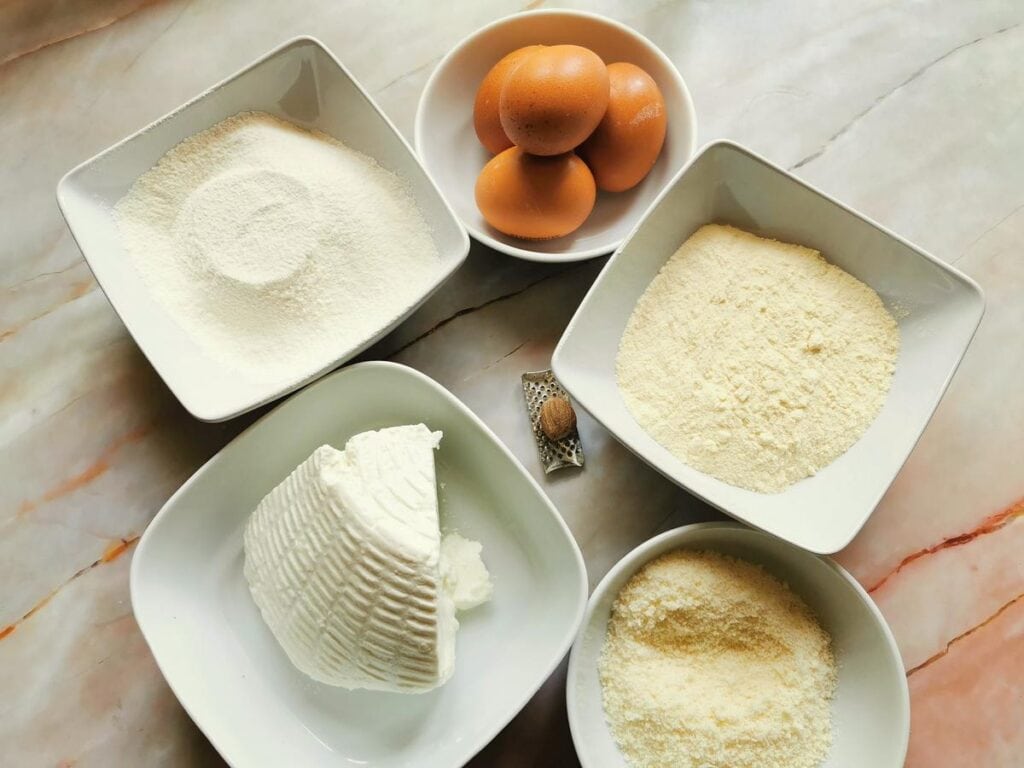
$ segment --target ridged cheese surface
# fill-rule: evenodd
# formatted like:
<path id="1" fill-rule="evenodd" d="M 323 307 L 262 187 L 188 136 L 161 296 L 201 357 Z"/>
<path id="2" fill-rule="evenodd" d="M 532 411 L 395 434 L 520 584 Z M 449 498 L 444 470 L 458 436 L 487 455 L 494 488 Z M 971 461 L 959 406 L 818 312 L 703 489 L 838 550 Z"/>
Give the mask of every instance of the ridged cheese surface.
<path id="1" fill-rule="evenodd" d="M 439 567 L 440 538 L 433 452 L 442 436 L 421 424 L 362 433 L 351 438 L 343 451 L 323 445 L 267 495 L 252 514 L 244 535 L 245 575 L 262 616 L 296 668 L 320 682 L 344 687 L 411 692 L 427 691 L 446 681 L 453 670 L 456 622 L 454 604 L 442 588 Z"/>

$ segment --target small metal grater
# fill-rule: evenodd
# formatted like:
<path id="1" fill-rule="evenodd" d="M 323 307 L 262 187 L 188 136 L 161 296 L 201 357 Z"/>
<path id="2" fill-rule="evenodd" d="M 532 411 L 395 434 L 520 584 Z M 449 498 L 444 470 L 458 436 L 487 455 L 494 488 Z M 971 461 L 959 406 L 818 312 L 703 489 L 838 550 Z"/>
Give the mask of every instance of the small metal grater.
<path id="1" fill-rule="evenodd" d="M 522 373 L 522 385 L 532 430 L 545 473 L 568 467 L 584 467 L 584 457 L 579 432 L 575 428 L 570 435 L 558 441 L 550 441 L 540 428 L 540 413 L 542 405 L 549 397 L 560 396 L 571 402 L 568 394 L 557 381 L 550 370 Z"/>

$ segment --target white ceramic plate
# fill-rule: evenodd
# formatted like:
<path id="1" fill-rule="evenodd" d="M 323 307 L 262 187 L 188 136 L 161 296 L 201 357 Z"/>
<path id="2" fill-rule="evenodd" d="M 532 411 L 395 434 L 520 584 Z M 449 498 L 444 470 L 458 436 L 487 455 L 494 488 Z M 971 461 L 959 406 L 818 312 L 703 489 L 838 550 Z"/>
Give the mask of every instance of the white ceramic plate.
<path id="1" fill-rule="evenodd" d="M 869 766 L 873 768 L 901 768 L 909 741 L 910 711 L 908 685 L 896 643 L 880 612 L 860 585 L 842 568 L 829 559 L 817 557 L 766 534 L 731 523 L 713 522 L 689 525 L 666 532 L 642 544 L 620 560 L 595 589 L 570 658 L 567 683 L 567 702 L 569 721 L 578 755 L 584 768 L 627 768 L 627 764 L 616 746 L 604 716 L 597 662 L 603 645 L 612 604 L 622 587 L 643 564 L 665 553 L 681 548 L 716 551 L 762 565 L 767 571 L 785 582 L 806 602 L 832 637 L 839 670 L 838 688 L 832 706 L 833 746 L 822 768 Z"/>
<path id="2" fill-rule="evenodd" d="M 310 37 L 290 41 L 150 125 L 75 168 L 60 181 L 57 190 L 58 203 L 81 250 L 100 285 L 137 344 L 182 404 L 197 418 L 207 421 L 223 421 L 273 400 L 300 387 L 362 351 L 400 323 L 461 265 L 469 251 L 468 236 L 408 145 L 367 94 L 324 46 Z M 306 127 L 319 129 L 368 155 L 407 181 L 421 210 L 431 225 L 442 265 L 435 281 L 423 286 L 418 300 L 394 320 L 339 356 L 323 360 L 312 370 L 296 370 L 287 381 L 269 383 L 244 376 L 209 355 L 155 302 L 123 252 L 112 209 L 136 179 L 179 142 L 233 115 L 248 110 L 265 111 Z"/>
<path id="3" fill-rule="evenodd" d="M 226 760 L 236 768 L 265 768 L 358 765 L 378 768 L 459 766 L 477 752 L 521 709 L 565 655 L 579 626 L 588 593 L 584 564 L 573 537 L 544 493 L 498 439 L 454 396 L 422 374 L 397 364 L 373 362 L 350 366 L 305 389 L 254 424 L 210 460 L 167 503 L 142 536 L 131 568 L 131 596 L 136 619 L 166 679 L 186 710 Z M 293 667 L 261 619 L 242 574 L 242 534 L 249 515 L 260 499 L 316 448 L 325 442 L 342 448 L 350 435 L 369 429 L 420 422 L 445 433 L 436 456 L 442 525 L 483 543 L 483 557 L 495 580 L 493 601 L 461 616 L 454 674 L 439 690 L 419 695 L 350 691 L 315 683 Z"/>
<path id="4" fill-rule="evenodd" d="M 878 225 L 742 147 L 725 141 L 707 145 L 674 179 L 598 277 L 573 318 L 553 354 L 553 372 L 574 398 L 632 451 L 670 479 L 726 513 L 814 552 L 833 553 L 844 547 L 863 526 L 923 432 L 978 326 L 985 303 L 975 282 Z M 731 224 L 754 233 L 818 249 L 828 259 L 873 288 L 897 317 L 902 343 L 888 399 L 872 425 L 848 451 L 823 470 L 777 494 L 762 494 L 734 487 L 684 464 L 643 430 L 629 413 L 616 384 L 615 360 L 622 333 L 635 304 L 657 272 L 688 236 L 708 221 Z"/>
<path id="5" fill-rule="evenodd" d="M 609 253 L 616 248 L 664 186 L 693 153 L 697 134 L 695 110 L 687 87 L 675 66 L 652 42 L 628 27 L 600 15 L 568 10 L 543 10 L 513 15 L 487 25 L 463 40 L 441 61 L 429 79 L 420 100 L 415 121 L 415 142 L 423 162 L 474 239 L 512 256 L 535 261 L 570 262 Z M 508 52 L 530 44 L 577 44 L 591 49 L 607 63 L 624 61 L 636 64 L 649 73 L 663 92 L 668 118 L 666 141 L 658 160 L 648 176 L 634 189 L 621 193 L 599 193 L 594 211 L 580 229 L 568 236 L 547 241 L 527 241 L 507 236 L 490 227 L 479 213 L 474 198 L 475 182 L 490 155 L 478 142 L 473 126 L 473 106 L 477 89 L 489 69 Z"/>

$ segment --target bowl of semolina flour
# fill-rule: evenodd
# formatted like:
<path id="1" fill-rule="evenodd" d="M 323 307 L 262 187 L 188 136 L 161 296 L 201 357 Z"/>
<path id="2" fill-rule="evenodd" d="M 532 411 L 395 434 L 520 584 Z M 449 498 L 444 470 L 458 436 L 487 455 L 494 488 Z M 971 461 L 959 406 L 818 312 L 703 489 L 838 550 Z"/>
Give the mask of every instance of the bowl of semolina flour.
<path id="1" fill-rule="evenodd" d="M 283 396 L 350 359 L 402 322 L 462 264 L 469 250 L 469 237 L 405 140 L 333 55 L 313 38 L 298 38 L 285 44 L 150 125 L 69 172 L 58 184 L 58 201 L 70 229 L 107 298 L 149 361 L 190 414 L 205 421 L 226 420 Z"/>

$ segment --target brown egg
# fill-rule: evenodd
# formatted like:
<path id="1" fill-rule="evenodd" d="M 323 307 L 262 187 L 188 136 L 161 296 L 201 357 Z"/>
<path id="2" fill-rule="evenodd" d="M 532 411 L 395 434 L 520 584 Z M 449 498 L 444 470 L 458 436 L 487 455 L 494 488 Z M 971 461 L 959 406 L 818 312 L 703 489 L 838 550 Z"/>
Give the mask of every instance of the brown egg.
<path id="1" fill-rule="evenodd" d="M 599 123 L 608 104 L 609 84 L 607 69 L 600 58 L 588 49 L 572 45 L 556 45 L 546 47 L 529 55 L 507 78 L 500 99 L 500 120 L 505 133 L 512 142 L 527 152 L 539 155 L 556 155 L 572 150 L 586 139 Z"/>
<path id="2" fill-rule="evenodd" d="M 591 213 L 596 200 L 596 189 L 592 174 L 583 162 L 573 152 L 551 157 L 526 154 L 520 147 L 512 147 L 492 158 L 481 171 L 475 187 L 476 204 L 488 223 L 505 234 L 526 239 L 549 239 L 566 235 L 577 229 Z"/>
<path id="3" fill-rule="evenodd" d="M 482 145 L 494 155 L 513 145 L 501 125 L 499 110 L 500 94 L 509 74 L 523 62 L 527 56 L 544 47 L 539 45 L 520 48 L 506 55 L 493 66 L 481 83 L 476 95 L 473 115 L 475 132 Z"/>
<path id="4" fill-rule="evenodd" d="M 639 183 L 653 167 L 661 150 L 666 132 L 666 112 L 663 97 L 656 83 L 644 70 L 630 63 L 613 63 L 607 67 L 610 84 L 610 96 L 608 108 L 595 131 L 579 149 L 579 154 L 589 165 L 599 189 L 614 192 L 627 190 Z"/>

